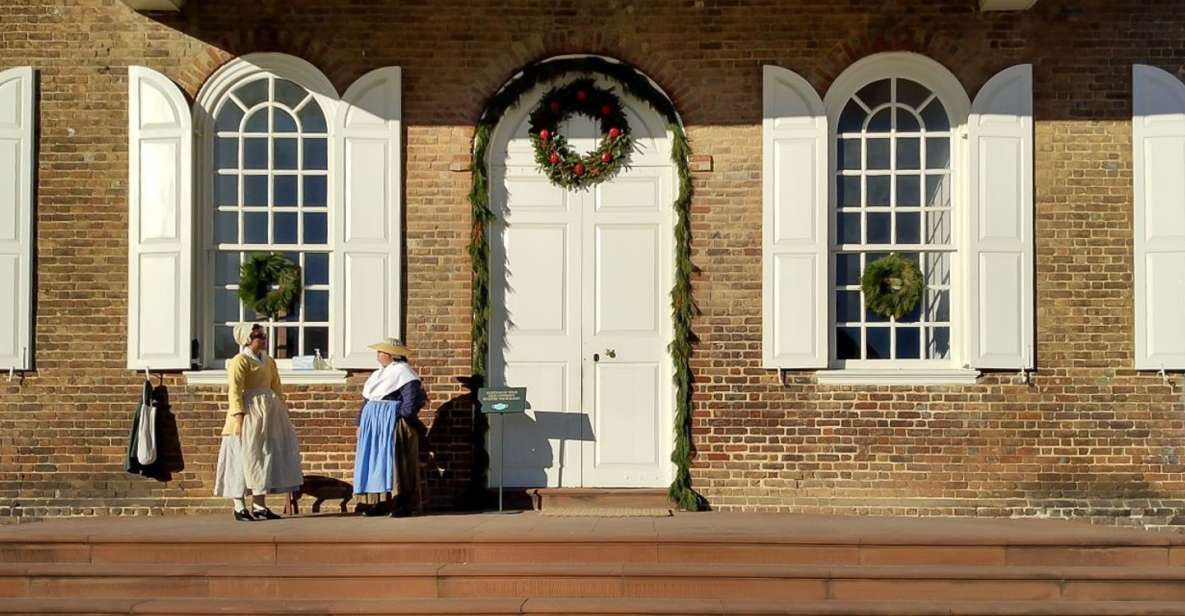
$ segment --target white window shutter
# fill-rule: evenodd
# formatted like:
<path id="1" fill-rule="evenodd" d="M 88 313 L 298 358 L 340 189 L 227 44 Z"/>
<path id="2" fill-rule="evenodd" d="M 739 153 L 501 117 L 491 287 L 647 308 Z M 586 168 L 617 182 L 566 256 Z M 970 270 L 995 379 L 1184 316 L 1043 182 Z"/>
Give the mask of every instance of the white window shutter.
<path id="1" fill-rule="evenodd" d="M 826 368 L 829 360 L 828 263 L 829 246 L 828 225 L 828 136 L 827 120 L 822 101 L 812 86 L 797 73 L 775 66 L 764 66 L 763 71 L 763 210 L 762 243 L 763 248 L 762 335 L 763 365 L 767 368 Z"/>
<path id="2" fill-rule="evenodd" d="M 33 196 L 34 102 L 34 71 L 29 66 L 0 71 L 0 289 L 4 290 L 0 305 L 0 368 L 26 370 L 32 368 L 32 322 Z"/>
<path id="3" fill-rule="evenodd" d="M 1033 136 L 1032 69 L 1028 64 L 1014 66 L 1000 72 L 986 83 L 974 100 L 969 120 L 970 179 L 968 296 L 970 321 L 969 356 L 971 365 L 976 368 L 1001 369 L 1033 368 L 1034 335 Z"/>
<path id="4" fill-rule="evenodd" d="M 386 337 L 401 336 L 401 73 L 399 67 L 386 67 L 367 73 L 348 88 L 336 113 L 335 129 L 335 202 L 334 211 L 336 246 L 334 273 L 335 297 L 331 316 L 333 343 L 331 351 L 333 367 L 362 369 L 375 367 L 374 352 L 367 346 Z"/>
<path id="5" fill-rule="evenodd" d="M 1181 309 L 1185 304 L 1185 85 L 1175 76 L 1161 69 L 1144 65 L 1134 65 L 1133 70 L 1133 99 L 1132 140 L 1133 144 L 1135 333 L 1135 368 L 1152 370 L 1185 368 L 1185 320 Z"/>
<path id="6" fill-rule="evenodd" d="M 185 369 L 190 367 L 192 328 L 192 261 L 193 257 L 192 156 L 193 138 L 189 106 L 182 91 L 164 75 L 142 66 L 129 66 L 129 282 L 128 368 Z"/>

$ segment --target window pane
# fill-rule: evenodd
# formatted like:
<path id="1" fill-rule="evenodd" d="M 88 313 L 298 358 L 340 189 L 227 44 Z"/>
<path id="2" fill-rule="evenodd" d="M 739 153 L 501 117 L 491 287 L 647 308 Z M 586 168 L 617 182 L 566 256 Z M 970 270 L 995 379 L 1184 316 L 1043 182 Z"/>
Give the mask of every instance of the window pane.
<path id="1" fill-rule="evenodd" d="M 239 131 L 244 112 L 234 101 L 228 99 L 219 111 L 217 116 L 215 129 L 220 132 L 225 131 L 231 131 L 235 132 Z"/>
<path id="2" fill-rule="evenodd" d="M 233 339 L 232 327 L 224 326 L 215 327 L 214 340 L 214 355 L 217 360 L 228 359 L 235 356 L 239 352 L 239 348 Z"/>
<path id="3" fill-rule="evenodd" d="M 268 122 L 269 108 L 265 107 L 257 110 L 249 116 L 244 127 L 244 132 L 260 133 L 264 133 L 268 132 Z"/>
<path id="4" fill-rule="evenodd" d="M 838 291 L 836 302 L 836 319 L 837 323 L 859 323 L 860 319 L 861 303 L 859 291 Z"/>
<path id="5" fill-rule="evenodd" d="M 244 141 L 243 167 L 247 169 L 266 169 L 268 165 L 268 138 L 245 138 Z"/>
<path id="6" fill-rule="evenodd" d="M 920 166 L 920 140 L 916 138 L 901 138 L 897 140 L 897 169 L 908 170 L 917 170 Z"/>
<path id="7" fill-rule="evenodd" d="M 860 168 L 861 162 L 861 143 L 859 139 L 840 139 L 838 142 L 839 151 L 837 158 L 841 169 L 852 170 Z"/>
<path id="8" fill-rule="evenodd" d="M 857 213 L 842 213 L 838 215 L 837 228 L 837 239 L 840 244 L 858 244 L 862 243 L 860 226 L 860 215 Z"/>
<path id="9" fill-rule="evenodd" d="M 904 328 L 898 327 L 895 332 L 896 340 L 896 358 L 901 359 L 920 359 L 921 355 L 921 328 L 913 327 L 908 327 Z"/>
<path id="10" fill-rule="evenodd" d="M 240 264 L 240 257 L 238 252 L 217 252 L 215 255 L 215 285 L 237 284 L 239 280 Z"/>
<path id="11" fill-rule="evenodd" d="M 237 322 L 239 319 L 239 300 L 237 296 L 237 291 L 231 290 L 215 290 L 214 320 L 219 323 L 226 322 Z"/>
<path id="12" fill-rule="evenodd" d="M 891 82 L 888 78 L 870 83 L 857 92 L 857 96 L 870 108 L 874 109 L 882 104 L 889 103 L 891 95 Z"/>
<path id="13" fill-rule="evenodd" d="M 912 309 L 896 321 L 899 323 L 917 323 L 921 318 L 923 302 L 920 298 L 919 300 Z"/>
<path id="14" fill-rule="evenodd" d="M 296 244 L 298 235 L 297 228 L 298 221 L 296 212 L 278 212 L 274 214 L 274 243 L 279 244 Z"/>
<path id="15" fill-rule="evenodd" d="M 852 327 L 841 327 L 837 329 L 836 344 L 836 357 L 841 360 L 852 359 L 860 359 L 860 328 Z"/>
<path id="16" fill-rule="evenodd" d="M 308 102 L 301 110 L 298 114 L 301 125 L 302 131 L 306 133 L 323 133 L 327 130 L 324 116 L 318 103 L 314 100 Z"/>
<path id="17" fill-rule="evenodd" d="M 264 212 L 248 212 L 244 214 L 244 241 L 248 244 L 268 244 L 268 239 L 267 227 L 268 219 L 268 215 Z"/>
<path id="18" fill-rule="evenodd" d="M 867 145 L 866 168 L 876 170 L 886 170 L 890 168 L 890 140 L 886 138 L 881 139 L 867 139 Z"/>
<path id="19" fill-rule="evenodd" d="M 273 108 L 273 131 L 280 133 L 293 133 L 297 132 L 297 128 L 296 119 L 286 111 L 278 108 Z"/>
<path id="20" fill-rule="evenodd" d="M 216 138 L 215 165 L 216 169 L 227 169 L 238 170 L 238 138 Z"/>
<path id="21" fill-rule="evenodd" d="M 297 193 L 298 183 L 298 176 L 290 175 L 277 175 L 273 181 L 273 205 L 280 207 L 294 207 L 298 205 Z"/>
<path id="22" fill-rule="evenodd" d="M 248 109 L 267 100 L 268 98 L 268 82 L 267 78 L 261 78 L 242 85 L 233 92 L 243 103 Z"/>
<path id="23" fill-rule="evenodd" d="M 293 170 L 297 169 L 298 161 L 298 143 L 297 139 L 278 138 L 274 140 L 274 169 Z"/>
<path id="24" fill-rule="evenodd" d="M 836 284 L 840 286 L 851 285 L 859 285 L 861 273 L 860 258 L 859 254 L 842 253 L 836 255 Z"/>
<path id="25" fill-rule="evenodd" d="M 927 322 L 949 322 L 949 290 L 927 290 L 925 296 L 926 310 L 925 310 Z"/>
<path id="26" fill-rule="evenodd" d="M 291 81 L 284 79 L 276 79 L 274 87 L 275 89 L 275 100 L 291 108 L 295 109 L 304 99 L 307 95 L 307 91 L 302 87 Z"/>
<path id="27" fill-rule="evenodd" d="M 927 243 L 938 245 L 946 245 L 950 243 L 951 237 L 950 221 L 951 213 L 947 210 L 926 211 L 927 226 L 926 239 Z"/>
<path id="28" fill-rule="evenodd" d="M 866 359 L 891 359 L 891 354 L 890 329 L 886 327 L 866 328 L 866 343 L 865 347 Z"/>
<path id="29" fill-rule="evenodd" d="M 867 179 L 867 186 L 868 190 L 867 201 L 867 206 L 889 206 L 891 203 L 891 191 L 892 181 L 890 176 L 869 176 Z"/>
<path id="30" fill-rule="evenodd" d="M 925 274 L 924 278 L 927 286 L 948 286 L 950 283 L 950 261 L 948 253 L 932 253 L 926 255 L 925 264 Z"/>
<path id="31" fill-rule="evenodd" d="M 944 170 L 949 168 L 950 164 L 950 142 L 948 137 L 940 137 L 938 138 L 930 138 L 926 140 L 926 168 L 932 170 Z"/>
<path id="32" fill-rule="evenodd" d="M 842 176 L 837 179 L 837 203 L 842 207 L 857 207 L 861 206 L 861 178 L 858 176 Z"/>
<path id="33" fill-rule="evenodd" d="M 323 244 L 327 243 L 327 215 L 324 213 L 306 213 L 304 216 L 304 243 L 309 244 Z"/>
<path id="34" fill-rule="evenodd" d="M 938 327 L 934 328 L 928 328 L 929 337 L 927 343 L 927 358 L 945 359 L 949 357 L 950 345 L 949 346 L 950 331 L 949 327 Z"/>
<path id="35" fill-rule="evenodd" d="M 327 140 L 322 138 L 304 139 L 304 148 L 303 170 L 327 170 Z"/>
<path id="36" fill-rule="evenodd" d="M 845 107 L 838 121 L 837 132 L 842 133 L 854 133 L 863 131 L 863 124 L 866 113 L 855 100 L 851 100 Z"/>
<path id="37" fill-rule="evenodd" d="M 896 243 L 901 244 L 915 244 L 920 243 L 920 213 L 916 212 L 900 212 L 896 214 Z"/>
<path id="38" fill-rule="evenodd" d="M 948 176 L 944 175 L 930 175 L 926 177 L 926 199 L 925 203 L 927 207 L 942 208 L 946 208 L 950 207 L 950 197 Z"/>
<path id="39" fill-rule="evenodd" d="M 326 253 L 305 253 L 304 280 L 304 285 L 329 284 L 329 255 Z"/>
<path id="40" fill-rule="evenodd" d="M 304 334 L 303 355 L 314 355 L 318 350 L 324 358 L 328 355 L 328 328 L 322 327 L 305 327 Z"/>
<path id="41" fill-rule="evenodd" d="M 902 107 L 898 107 L 896 111 L 897 116 L 896 123 L 897 121 L 896 130 L 899 132 L 918 132 L 920 129 L 920 123 L 914 113 Z"/>
<path id="42" fill-rule="evenodd" d="M 326 176 L 306 176 L 303 178 L 304 186 L 303 205 L 313 207 L 323 207 L 327 205 L 327 180 Z"/>
<path id="43" fill-rule="evenodd" d="M 885 108 L 873 115 L 868 124 L 866 130 L 869 133 L 887 133 L 891 131 L 892 127 L 892 112 L 891 108 Z"/>
<path id="44" fill-rule="evenodd" d="M 306 321 L 315 322 L 327 322 L 329 310 L 329 291 L 307 290 L 305 292 L 304 317 Z"/>
<path id="45" fill-rule="evenodd" d="M 273 356 L 278 359 L 284 359 L 294 357 L 297 353 L 297 340 L 298 332 L 296 328 L 290 327 L 274 327 L 272 335 L 274 346 Z"/>
<path id="46" fill-rule="evenodd" d="M 285 309 L 280 317 L 280 321 L 298 323 L 301 319 L 301 298 L 296 298 L 298 299 Z"/>
<path id="47" fill-rule="evenodd" d="M 244 190 L 244 194 L 243 205 L 251 207 L 262 206 L 268 206 L 268 177 L 265 175 L 250 175 L 243 178 Z"/>
<path id="48" fill-rule="evenodd" d="M 867 243 L 872 244 L 888 244 L 891 240 L 891 214 L 887 213 L 869 213 L 867 216 L 868 225 L 867 236 Z"/>
<path id="49" fill-rule="evenodd" d="M 900 175 L 896 177 L 896 205 L 899 207 L 917 207 L 921 205 L 920 184 L 920 176 L 915 176 Z"/>
<path id="50" fill-rule="evenodd" d="M 214 233 L 214 239 L 216 243 L 238 243 L 238 216 L 237 212 L 220 212 L 215 212 Z"/>
<path id="51" fill-rule="evenodd" d="M 897 92 L 896 93 L 896 101 L 916 109 L 929 97 L 930 91 L 925 87 L 909 79 L 898 78 L 896 81 Z"/>
<path id="52" fill-rule="evenodd" d="M 927 131 L 946 131 L 950 129 L 950 123 L 944 107 L 936 97 L 926 108 L 922 110 L 921 115 Z"/>
<path id="53" fill-rule="evenodd" d="M 217 205 L 238 206 L 238 176 L 234 175 L 217 175 L 215 180 L 217 196 Z"/>

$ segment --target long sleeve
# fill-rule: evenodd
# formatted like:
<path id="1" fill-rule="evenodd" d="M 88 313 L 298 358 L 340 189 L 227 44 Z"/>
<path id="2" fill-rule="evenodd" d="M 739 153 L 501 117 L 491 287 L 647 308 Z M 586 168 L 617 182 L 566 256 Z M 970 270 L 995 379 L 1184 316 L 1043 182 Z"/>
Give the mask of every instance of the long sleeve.
<path id="1" fill-rule="evenodd" d="M 401 387 L 398 391 L 400 403 L 398 414 L 402 417 L 416 417 L 425 400 L 425 396 L 422 387 L 421 381 L 417 380 L 413 380 Z"/>
<path id="2" fill-rule="evenodd" d="M 271 374 L 271 378 L 270 387 L 282 404 L 286 405 L 286 401 L 282 390 L 282 386 L 279 374 L 279 370 L 273 358 L 268 357 L 268 363 Z"/>
<path id="3" fill-rule="evenodd" d="M 248 367 L 241 358 L 237 357 L 228 362 L 227 368 L 228 378 L 228 417 L 223 431 L 223 435 L 232 435 L 238 432 L 245 414 L 244 403 L 244 397 L 248 372 Z"/>

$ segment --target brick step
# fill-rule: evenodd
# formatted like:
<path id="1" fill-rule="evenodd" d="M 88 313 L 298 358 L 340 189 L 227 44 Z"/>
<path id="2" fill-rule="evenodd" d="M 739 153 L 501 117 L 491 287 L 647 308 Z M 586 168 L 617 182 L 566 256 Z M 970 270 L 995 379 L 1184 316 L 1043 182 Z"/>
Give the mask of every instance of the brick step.
<path id="1" fill-rule="evenodd" d="M 149 566 L 66 564 L 0 564 L 0 597 L 182 598 L 266 598 L 321 599 L 348 597 L 357 599 L 526 597 L 533 598 L 664 598 L 891 601 L 896 600 L 945 600 L 990 601 L 1003 597 L 1028 601 L 1185 601 L 1185 567 L 1119 567 L 847 566 L 836 567 L 675 564 L 455 564 L 255 565 L 157 565 Z"/>
<path id="2" fill-rule="evenodd" d="M 279 615 L 330 614 L 413 616 L 500 616 L 523 615 L 550 616 L 595 614 L 621 616 L 729 615 L 736 616 L 1076 616 L 1179 616 L 1185 612 L 1185 604 L 1178 602 L 1146 602 L 1094 601 L 1068 602 L 994 601 L 990 602 L 826 601 L 780 602 L 737 600 L 654 599 L 406 599 L 398 601 L 339 599 L 324 601 L 235 599 L 10 599 L 0 603 L 0 614 L 19 614 L 31 616 L 66 614 L 98 616 L 153 615 L 186 615 L 195 616 L 248 613 L 263 616 Z"/>
<path id="3" fill-rule="evenodd" d="M 600 488 L 539 488 L 528 490 L 534 508 L 548 514 L 595 515 L 598 511 L 615 513 L 634 511 L 650 514 L 675 511 L 677 507 L 669 497 L 667 489 L 633 488 L 608 489 Z"/>

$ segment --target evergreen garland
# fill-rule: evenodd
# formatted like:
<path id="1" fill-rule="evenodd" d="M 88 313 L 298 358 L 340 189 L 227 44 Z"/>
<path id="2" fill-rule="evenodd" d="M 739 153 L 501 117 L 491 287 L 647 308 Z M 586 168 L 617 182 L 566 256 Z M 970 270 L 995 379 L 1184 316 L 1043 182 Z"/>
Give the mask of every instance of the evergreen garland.
<path id="1" fill-rule="evenodd" d="M 256 253 L 241 265 L 238 294 L 240 300 L 243 304 L 257 313 L 266 315 L 273 319 L 282 312 L 290 309 L 300 296 L 302 286 L 300 267 L 284 256 L 277 253 Z"/>
<path id="2" fill-rule="evenodd" d="M 470 201 L 473 225 L 469 250 L 472 268 L 472 372 L 482 384 L 487 374 L 486 360 L 489 352 L 490 287 L 488 228 L 496 219 L 490 207 L 487 156 L 493 130 L 506 111 L 515 106 L 525 93 L 540 83 L 546 83 L 572 73 L 598 74 L 616 81 L 626 93 L 647 103 L 667 120 L 667 128 L 673 135 L 671 156 L 678 175 L 678 194 L 673 204 L 677 217 L 675 228 L 676 250 L 676 279 L 670 294 L 675 337 L 669 346 L 674 366 L 676 390 L 675 445 L 671 460 L 676 464 L 676 475 L 668 494 L 682 509 L 694 511 L 707 508 L 707 501 L 691 487 L 690 465 L 695 452 L 691 436 L 692 422 L 691 413 L 693 378 L 690 366 L 690 356 L 697 339 L 692 329 L 692 320 L 698 311 L 692 291 L 691 276 L 695 268 L 691 261 L 691 228 L 689 212 L 693 187 L 690 172 L 690 146 L 673 104 L 645 75 L 628 65 L 597 57 L 585 57 L 538 62 L 525 68 L 489 99 L 475 127 Z M 473 442 L 475 452 L 471 477 L 471 492 L 475 495 L 485 491 L 489 456 L 484 446 L 488 422 L 483 414 L 475 412 Z"/>
<path id="3" fill-rule="evenodd" d="M 861 286 L 868 309 L 882 316 L 900 319 L 914 309 L 920 300 L 924 283 L 916 263 L 894 252 L 867 265 L 861 279 Z"/>

